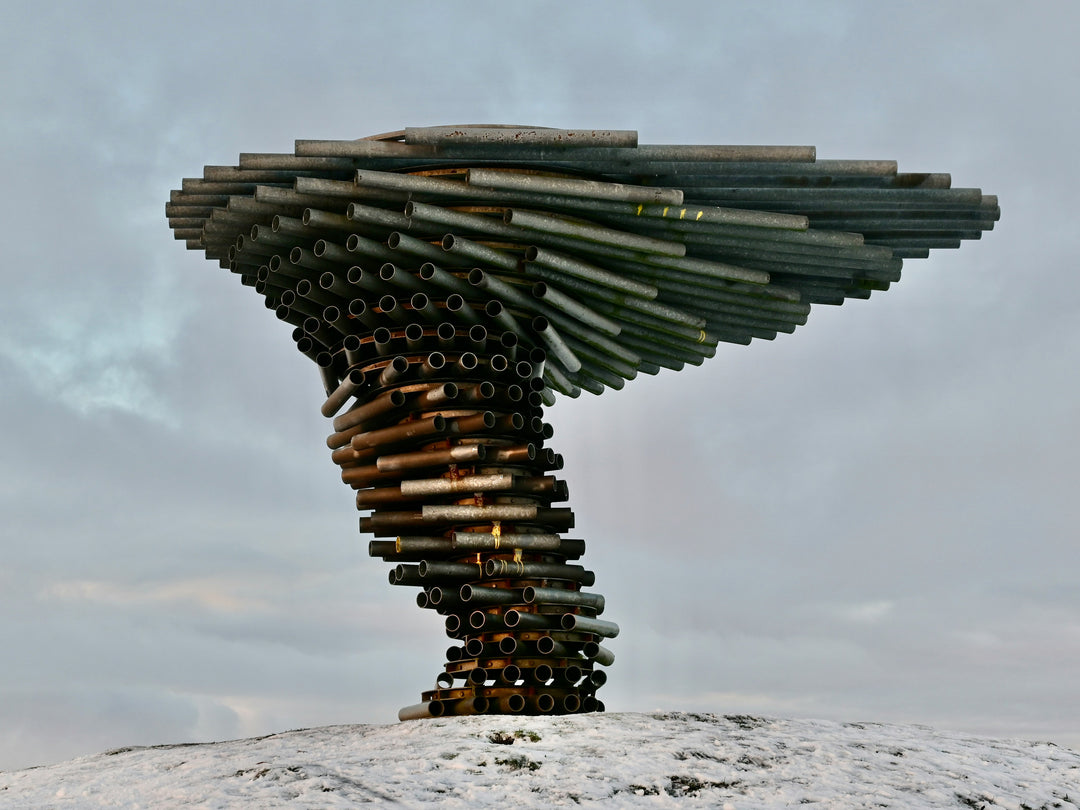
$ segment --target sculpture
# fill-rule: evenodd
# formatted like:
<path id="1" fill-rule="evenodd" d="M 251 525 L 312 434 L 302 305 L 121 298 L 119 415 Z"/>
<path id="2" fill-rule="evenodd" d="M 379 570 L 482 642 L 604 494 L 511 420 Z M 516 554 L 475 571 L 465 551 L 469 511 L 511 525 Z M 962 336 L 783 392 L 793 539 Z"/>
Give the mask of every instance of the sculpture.
<path id="1" fill-rule="evenodd" d="M 578 563 L 585 541 L 564 536 L 574 525 L 565 482 L 552 475 L 562 465 L 542 410 L 556 398 L 621 388 L 638 374 L 701 364 L 721 342 L 747 344 L 804 325 L 812 305 L 869 297 L 900 279 L 902 261 L 979 236 L 999 218 L 997 199 L 976 189 L 953 189 L 946 174 L 901 174 L 893 161 L 817 161 L 813 147 L 638 145 L 636 132 L 468 126 L 415 128 L 354 141 L 297 141 L 294 154 L 242 154 L 237 167 L 206 166 L 202 178 L 186 179 L 165 208 L 174 236 L 236 274 L 293 330 L 296 347 L 319 365 L 327 396 L 321 412 L 335 421 L 328 445 L 362 512 L 360 531 L 374 534 L 368 553 L 391 563 L 390 583 L 419 587 L 418 604 L 443 616 L 451 645 L 434 689 L 398 714 L 402 719 L 465 713 L 557 713 L 604 710 L 596 695 L 615 656 L 601 643 L 618 634 L 618 625 L 603 618 L 604 597 L 587 591 L 595 576 Z"/>

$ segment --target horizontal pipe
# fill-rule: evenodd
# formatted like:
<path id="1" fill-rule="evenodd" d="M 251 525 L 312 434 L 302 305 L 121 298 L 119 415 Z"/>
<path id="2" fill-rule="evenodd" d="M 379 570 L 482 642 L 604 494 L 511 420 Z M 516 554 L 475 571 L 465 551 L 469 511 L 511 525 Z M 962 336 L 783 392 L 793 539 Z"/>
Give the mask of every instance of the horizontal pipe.
<path id="1" fill-rule="evenodd" d="M 554 177 L 486 169 L 473 168 L 467 171 L 467 182 L 471 185 L 510 190 L 629 202 L 681 205 L 683 201 L 682 189 L 634 185 L 573 178 Z"/>
<path id="2" fill-rule="evenodd" d="M 369 556 L 376 557 L 407 554 L 438 554 L 451 553 L 453 549 L 450 543 L 446 538 L 422 536 L 402 536 L 390 541 L 378 540 L 369 541 Z"/>
<path id="3" fill-rule="evenodd" d="M 419 586 L 424 584 L 419 575 L 418 565 L 398 564 L 388 572 L 388 579 L 391 585 L 412 586 Z"/>
<path id="4" fill-rule="evenodd" d="M 517 269 L 518 258 L 515 254 L 502 250 L 494 248 L 482 243 L 451 234 L 446 234 L 441 241 L 442 249 L 447 253 L 465 261 L 461 263 L 479 263 L 512 271 Z"/>
<path id="5" fill-rule="evenodd" d="M 556 629 L 560 627 L 560 617 L 510 609 L 503 614 L 503 620 L 507 626 L 519 630 L 533 630 Z"/>
<path id="6" fill-rule="evenodd" d="M 412 224 L 402 213 L 384 208 L 369 206 L 353 202 L 348 205 L 345 217 L 349 223 L 360 222 L 374 224 L 384 227 L 390 230 L 408 230 Z"/>
<path id="7" fill-rule="evenodd" d="M 419 394 L 412 402 L 412 407 L 421 411 L 435 407 L 443 406 L 456 400 L 464 394 L 456 383 L 447 382 L 428 389 Z"/>
<path id="8" fill-rule="evenodd" d="M 586 241 L 627 249 L 641 253 L 680 257 L 685 256 L 686 250 L 685 245 L 680 242 L 641 236 L 628 232 L 595 225 L 579 223 L 557 216 L 519 209 L 507 209 L 503 216 L 504 222 L 532 230 L 567 236 Z"/>
<path id="9" fill-rule="evenodd" d="M 516 589 L 496 588 L 467 583 L 460 586 L 459 595 L 463 602 L 471 604 L 490 605 L 523 604 L 521 591 Z"/>
<path id="10" fill-rule="evenodd" d="M 404 707 L 399 710 L 398 715 L 399 721 L 404 721 L 439 717 L 444 714 L 442 701 L 434 700 Z"/>
<path id="11" fill-rule="evenodd" d="M 483 461 L 489 454 L 489 449 L 483 445 L 461 445 L 439 450 L 428 450 L 380 456 L 376 463 L 378 469 L 385 472 L 392 472 L 476 461 Z"/>
<path id="12" fill-rule="evenodd" d="M 566 612 L 560 619 L 563 630 L 589 633 L 610 638 L 616 637 L 619 632 L 619 626 L 614 622 L 592 618 Z"/>
<path id="13" fill-rule="evenodd" d="M 386 245 L 381 242 L 353 233 L 348 238 L 345 246 L 347 251 L 355 255 L 364 256 L 384 262 L 393 261 L 398 258 Z"/>
<path id="14" fill-rule="evenodd" d="M 325 211 L 321 209 L 309 207 L 304 209 L 300 219 L 303 225 L 315 231 L 351 231 L 353 228 L 347 217 L 337 213 Z"/>
<path id="15" fill-rule="evenodd" d="M 459 563 L 424 560 L 419 563 L 418 572 L 423 581 L 451 581 L 465 579 L 480 579 L 483 574 L 483 566 L 478 563 Z"/>
<path id="16" fill-rule="evenodd" d="M 333 426 L 337 432 L 362 425 L 368 421 L 403 407 L 407 398 L 401 390 L 394 390 L 388 392 L 384 392 L 368 402 L 359 405 L 334 418 Z"/>
<path id="17" fill-rule="evenodd" d="M 446 478 L 424 479 L 417 479 L 401 482 L 401 494 L 409 496 L 433 496 L 454 493 L 467 493 L 510 489 L 514 482 L 514 476 L 507 474 L 494 474 L 490 475 L 474 475 L 453 479 Z"/>
<path id="18" fill-rule="evenodd" d="M 462 126 L 434 126 L 430 127 L 406 127 L 404 131 L 405 144 L 443 147 L 451 145 L 508 146 L 531 146 L 570 149 L 577 147 L 602 147 L 629 148 L 637 146 L 637 132 L 633 130 L 614 130 L 560 129 L 540 127 Z"/>
<path id="19" fill-rule="evenodd" d="M 593 608 L 598 614 L 603 612 L 605 604 L 604 596 L 597 594 L 587 594 L 576 590 L 560 589 L 547 587 L 529 586 L 524 589 L 522 594 L 526 603 L 578 605 Z"/>
<path id="20" fill-rule="evenodd" d="M 481 609 L 476 609 L 469 614 L 468 621 L 469 628 L 474 631 L 482 631 L 487 633 L 498 632 L 502 632 L 507 629 L 501 615 L 496 612 L 487 612 Z M 463 585 L 462 591 L 471 586 Z"/>
<path id="21" fill-rule="evenodd" d="M 467 520 L 481 522 L 497 520 L 502 521 L 535 521 L 538 516 L 538 507 L 534 505 L 499 504 L 488 506 L 450 505 L 424 505 L 421 510 L 425 520 L 439 521 L 443 520 L 458 521 L 463 521 Z"/>
<path id="22" fill-rule="evenodd" d="M 505 447 L 489 448 L 489 460 L 503 464 L 527 464 L 537 459 L 538 448 L 533 444 L 529 444 Z"/>
<path id="23" fill-rule="evenodd" d="M 592 585 L 595 580 L 595 573 L 579 565 L 556 563 L 537 563 L 500 559 L 488 559 L 484 564 L 484 574 L 486 578 L 539 579 L 562 579 L 579 582 L 585 585 Z"/>
<path id="24" fill-rule="evenodd" d="M 512 549 L 534 552 L 558 552 L 564 541 L 556 534 L 524 534 L 477 532 L 454 532 L 451 541 L 454 549 L 467 552 L 476 552 Z"/>
<path id="25" fill-rule="evenodd" d="M 396 287 L 413 292 L 421 292 L 426 289 L 426 285 L 422 284 L 412 273 L 399 267 L 390 261 L 382 265 L 379 270 L 379 278 L 383 281 Z"/>
<path id="26" fill-rule="evenodd" d="M 464 280 L 443 269 L 439 266 L 429 261 L 421 265 L 418 272 L 419 278 L 439 286 L 451 292 L 464 296 L 471 295 L 472 291 L 470 285 Z"/>
<path id="27" fill-rule="evenodd" d="M 441 433 L 446 430 L 446 419 L 439 414 L 429 418 L 423 419 L 362 433 L 352 438 L 351 443 L 354 450 L 377 447 L 384 444 L 391 444 L 434 435 Z"/>
<path id="28" fill-rule="evenodd" d="M 437 262 L 442 265 L 451 257 L 442 248 L 432 243 L 395 230 L 388 236 L 386 245 L 391 252 L 389 261 L 400 261 L 400 253 L 418 257 L 428 262 Z"/>

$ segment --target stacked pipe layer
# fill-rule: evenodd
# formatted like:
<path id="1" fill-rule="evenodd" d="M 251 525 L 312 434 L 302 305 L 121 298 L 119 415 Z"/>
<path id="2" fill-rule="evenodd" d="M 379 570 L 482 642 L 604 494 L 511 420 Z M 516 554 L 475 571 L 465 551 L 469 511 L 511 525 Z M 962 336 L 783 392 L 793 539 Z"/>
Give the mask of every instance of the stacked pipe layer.
<path id="1" fill-rule="evenodd" d="M 328 395 L 322 413 L 336 420 L 328 444 L 363 513 L 360 530 L 377 536 L 370 553 L 392 563 L 391 583 L 420 587 L 419 604 L 444 616 L 453 645 L 433 690 L 402 716 L 473 712 L 569 712 L 603 708 L 595 693 L 613 656 L 599 643 L 618 629 L 598 617 L 604 599 L 585 592 L 594 575 L 577 564 L 585 543 L 562 535 L 572 527 L 565 483 L 549 474 L 560 466 L 542 410 L 557 398 L 620 388 L 638 374 L 700 364 L 721 342 L 747 344 L 804 325 L 812 306 L 865 297 L 899 280 L 903 261 L 977 237 L 1000 217 L 996 199 L 976 189 L 953 189 L 947 174 L 901 174 L 893 161 L 818 161 L 812 146 L 639 145 L 635 132 L 507 127 L 427 127 L 351 141 L 296 141 L 294 154 L 242 154 L 237 166 L 209 166 L 173 193 L 165 211 L 176 237 L 239 276 L 292 331 L 298 349 L 317 363 Z"/>

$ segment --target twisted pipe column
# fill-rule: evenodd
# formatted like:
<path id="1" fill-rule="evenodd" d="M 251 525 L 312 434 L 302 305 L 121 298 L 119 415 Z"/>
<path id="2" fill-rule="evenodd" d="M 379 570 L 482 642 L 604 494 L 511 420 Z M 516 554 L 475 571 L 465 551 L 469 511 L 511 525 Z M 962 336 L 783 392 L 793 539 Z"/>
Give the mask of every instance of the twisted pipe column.
<path id="1" fill-rule="evenodd" d="M 335 433 L 328 439 L 344 482 L 356 488 L 361 530 L 375 535 L 368 553 L 390 563 L 390 584 L 418 587 L 417 604 L 444 617 L 446 632 L 453 641 L 434 689 L 423 693 L 421 703 L 400 710 L 401 719 L 477 712 L 558 713 L 604 710 L 595 693 L 607 678 L 595 665 L 612 663 L 598 641 L 619 631 L 615 624 L 597 618 L 604 608 L 604 597 L 581 590 L 594 584 L 594 573 L 574 562 L 584 554 L 584 541 L 561 536 L 573 527 L 573 512 L 560 504 L 569 498 L 565 482 L 551 474 L 562 466 L 562 458 L 546 445 L 554 432 L 543 419 L 543 350 L 519 351 L 514 333 L 491 335 L 482 324 L 463 330 L 448 322 L 425 326 L 414 322 L 361 339 L 357 361 L 328 397 L 322 412 L 333 413 L 353 394 L 357 404 L 334 420 Z"/>

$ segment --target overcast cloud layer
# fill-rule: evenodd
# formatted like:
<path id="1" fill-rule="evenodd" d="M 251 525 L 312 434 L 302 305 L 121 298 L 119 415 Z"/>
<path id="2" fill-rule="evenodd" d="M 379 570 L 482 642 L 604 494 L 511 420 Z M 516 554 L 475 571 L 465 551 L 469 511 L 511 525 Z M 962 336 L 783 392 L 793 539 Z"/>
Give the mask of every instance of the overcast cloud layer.
<path id="1" fill-rule="evenodd" d="M 209 164 L 235 164 L 239 152 L 291 152 L 294 138 L 353 138 L 414 125 L 495 122 L 639 130 L 642 143 L 813 143 L 820 158 L 896 158 L 902 171 L 951 171 L 954 185 L 1000 195 L 1003 219 L 982 241 L 906 263 L 903 282 L 871 300 L 817 308 L 797 334 L 725 349 L 703 367 L 636 380 L 623 391 L 558 404 L 549 411 L 590 567 L 622 632 L 604 698 L 610 711 L 668 709 L 901 722 L 1080 745 L 1077 449 L 1080 445 L 1080 287 L 1076 265 L 1080 59 L 1074 43 L 1080 12 L 1076 4 L 654 3 L 293 3 L 75 4 L 6 2 L 0 12 L 0 159 L 3 165 L 0 337 L 0 771 L 124 745 L 213 740 L 333 723 L 386 723 L 434 683 L 446 642 L 436 617 L 415 608 L 412 589 L 392 589 L 357 531 L 353 499 L 327 456 L 319 374 L 247 287 L 171 238 L 162 210 L 170 190 Z"/>

